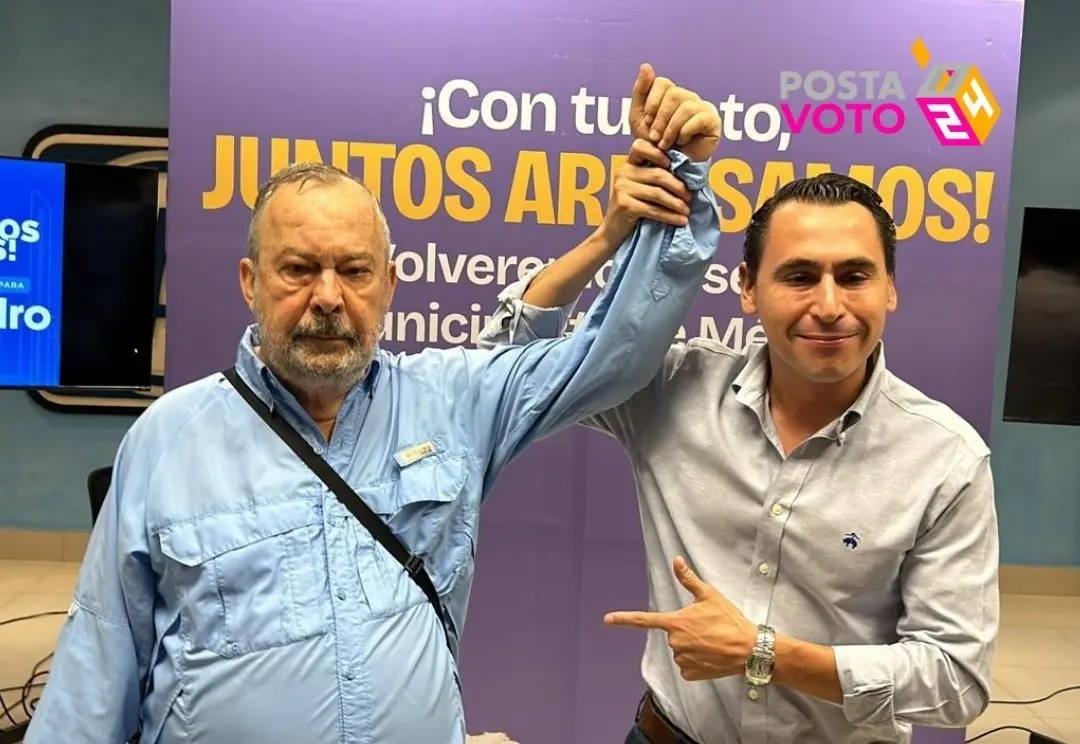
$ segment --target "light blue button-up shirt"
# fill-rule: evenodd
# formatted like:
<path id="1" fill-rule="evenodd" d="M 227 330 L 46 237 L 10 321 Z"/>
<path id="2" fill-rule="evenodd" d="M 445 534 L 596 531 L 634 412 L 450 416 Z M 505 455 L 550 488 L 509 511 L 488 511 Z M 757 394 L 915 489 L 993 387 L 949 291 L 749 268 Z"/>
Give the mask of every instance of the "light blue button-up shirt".
<path id="1" fill-rule="evenodd" d="M 435 613 L 418 586 L 217 373 L 171 392 L 153 404 L 132 426 L 118 450 L 110 494 L 92 535 L 46 688 L 29 729 L 27 744 L 121 744 L 141 725 L 143 744 L 260 744 L 268 741 L 313 744 L 458 744 L 466 739 L 455 657 L 472 584 L 480 507 L 502 469 L 528 444 L 626 400 L 654 376 L 702 281 L 720 238 L 716 204 L 707 184 L 708 167 L 673 152 L 672 169 L 693 192 L 690 226 L 678 229 L 643 221 L 619 251 L 609 280 L 577 334 L 494 351 L 459 348 L 399 356 L 380 351 L 368 377 L 347 396 L 329 441 L 255 353 L 257 330 L 250 327 L 239 345 L 237 368 L 247 383 L 294 426 L 425 564 L 448 612 L 453 648 L 449 648 Z"/>

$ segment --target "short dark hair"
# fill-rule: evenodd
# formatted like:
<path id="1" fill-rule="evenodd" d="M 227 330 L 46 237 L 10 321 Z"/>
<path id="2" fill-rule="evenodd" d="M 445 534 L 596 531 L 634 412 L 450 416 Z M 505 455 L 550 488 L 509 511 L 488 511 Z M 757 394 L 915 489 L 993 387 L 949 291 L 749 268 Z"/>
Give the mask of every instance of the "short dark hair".
<path id="1" fill-rule="evenodd" d="M 754 283 L 759 269 L 770 220 L 775 210 L 784 203 L 795 201 L 810 204 L 839 206 L 849 203 L 857 203 L 869 210 L 875 219 L 884 250 L 886 270 L 889 276 L 895 276 L 896 227 L 892 218 L 882 205 L 882 198 L 873 188 L 846 175 L 829 172 L 809 178 L 798 179 L 782 187 L 755 211 L 745 231 L 743 258 L 747 268 L 747 275 L 744 279 L 750 286 Z"/>

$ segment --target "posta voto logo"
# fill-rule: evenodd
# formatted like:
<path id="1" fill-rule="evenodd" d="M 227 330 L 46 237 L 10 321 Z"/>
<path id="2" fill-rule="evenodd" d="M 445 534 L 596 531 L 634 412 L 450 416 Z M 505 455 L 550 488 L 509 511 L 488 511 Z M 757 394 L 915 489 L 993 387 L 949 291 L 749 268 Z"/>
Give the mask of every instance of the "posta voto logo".
<path id="1" fill-rule="evenodd" d="M 828 136 L 843 134 L 892 136 L 904 131 L 908 122 L 908 112 L 914 113 L 902 82 L 903 76 L 896 70 L 868 69 L 847 69 L 835 73 L 827 70 L 798 71 L 784 70 L 780 72 L 779 117 L 793 136 L 810 133 Z M 931 63 L 931 52 L 921 38 L 913 43 L 910 51 L 919 67 L 927 72 L 914 100 L 942 146 L 980 146 L 986 142 L 1001 114 L 996 98 L 979 68 L 973 64 Z M 758 104 L 750 110 L 767 104 Z"/>
<path id="2" fill-rule="evenodd" d="M 984 145 L 1000 117 L 1001 110 L 988 83 L 977 66 L 972 64 L 931 63 L 931 53 L 921 38 L 912 45 L 912 54 L 918 66 L 927 72 L 915 99 L 941 145 L 951 147 Z"/>

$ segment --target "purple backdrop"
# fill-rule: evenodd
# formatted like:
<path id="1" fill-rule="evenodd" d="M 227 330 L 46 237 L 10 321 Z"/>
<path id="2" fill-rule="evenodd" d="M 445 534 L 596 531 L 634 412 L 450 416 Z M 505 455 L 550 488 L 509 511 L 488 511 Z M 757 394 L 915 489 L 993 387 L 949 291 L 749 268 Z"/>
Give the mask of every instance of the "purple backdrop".
<path id="1" fill-rule="evenodd" d="M 519 276 L 506 257 L 553 259 L 590 232 L 600 211 L 569 210 L 560 195 L 577 185 L 605 203 L 612 155 L 625 154 L 630 139 L 623 134 L 581 133 L 577 124 L 598 122 L 596 104 L 579 123 L 572 98 L 581 89 L 610 101 L 607 117 L 615 124 L 641 61 L 719 104 L 732 95 L 744 105 L 787 103 L 797 119 L 805 103 L 817 103 L 801 92 L 781 101 L 784 71 L 810 76 L 815 91 L 826 91 L 824 76 L 850 70 L 859 89 L 843 100 L 842 84 L 832 100 L 836 104 L 898 104 L 906 116 L 903 129 L 888 136 L 849 121 L 841 132 L 792 134 L 784 151 L 779 139 L 757 142 L 726 131 L 712 176 L 726 222 L 716 267 L 685 325 L 688 338 L 717 328 L 719 337 L 741 346 L 755 321 L 742 318 L 728 280 L 741 252 L 741 231 L 763 187 L 805 173 L 808 163 L 875 167 L 861 172 L 886 194 L 907 238 L 899 244 L 900 309 L 888 322 L 889 363 L 901 376 L 956 408 L 988 437 L 995 342 L 1021 34 L 1022 2 L 973 0 L 774 0 L 769 6 L 726 0 L 679 3 L 677 14 L 658 14 L 662 5 L 627 0 L 549 0 L 545 4 L 434 0 L 187 0 L 173 5 L 167 386 L 173 388 L 231 363 L 242 327 L 250 321 L 235 278 L 254 187 L 287 161 L 320 158 L 346 165 L 380 191 L 404 277 L 387 328 L 385 348 L 414 350 L 427 343 L 445 346 L 461 342 L 454 333 L 490 310 L 503 283 Z M 462 655 L 469 731 L 504 731 L 521 744 L 621 742 L 642 690 L 638 668 L 643 638 L 601 625 L 606 610 L 645 607 L 644 563 L 633 486 L 624 455 L 609 440 L 585 431 L 570 431 L 536 446 L 507 472 L 484 513 L 479 568 Z M 976 65 L 1002 113 L 985 145 L 946 148 L 914 100 L 927 74 L 912 54 L 912 43 L 922 37 L 930 54 L 930 66 L 945 62 L 958 78 Z M 452 127 L 426 106 L 425 86 L 438 91 L 452 79 L 472 80 L 480 96 L 457 92 L 448 112 L 463 118 L 485 93 L 499 89 L 520 103 L 522 94 L 549 94 L 555 106 L 554 131 L 545 131 L 543 101 L 534 110 L 532 130 Z M 549 176 L 554 216 L 526 211 L 522 219 L 506 211 L 535 196 L 543 206 Z M 876 90 L 893 71 L 907 99 Z M 512 191 L 530 160 L 549 171 L 534 170 L 525 191 Z M 921 733 L 921 742 L 963 741 L 959 733 Z M 867 101 L 863 71 L 882 73 Z M 488 108 L 496 120 L 507 112 L 505 97 Z M 726 125 L 743 129 L 742 115 L 725 114 Z M 828 110 L 818 119 L 826 127 L 835 120 Z"/>

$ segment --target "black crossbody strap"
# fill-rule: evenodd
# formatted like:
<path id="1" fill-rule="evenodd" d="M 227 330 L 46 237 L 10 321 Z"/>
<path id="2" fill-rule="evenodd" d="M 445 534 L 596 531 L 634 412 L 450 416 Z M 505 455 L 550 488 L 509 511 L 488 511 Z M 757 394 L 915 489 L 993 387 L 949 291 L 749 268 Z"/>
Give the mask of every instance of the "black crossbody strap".
<path id="1" fill-rule="evenodd" d="M 338 499 L 371 534 L 404 568 L 425 594 L 435 611 L 447 637 L 449 645 L 449 628 L 441 601 L 425 568 L 422 558 L 412 554 L 393 533 L 387 524 L 373 512 L 346 482 L 322 457 L 318 456 L 300 434 L 280 416 L 270 410 L 267 406 L 242 379 L 233 367 L 222 372 L 226 378 L 250 406 L 279 436 L 308 467 L 326 484 Z"/>

